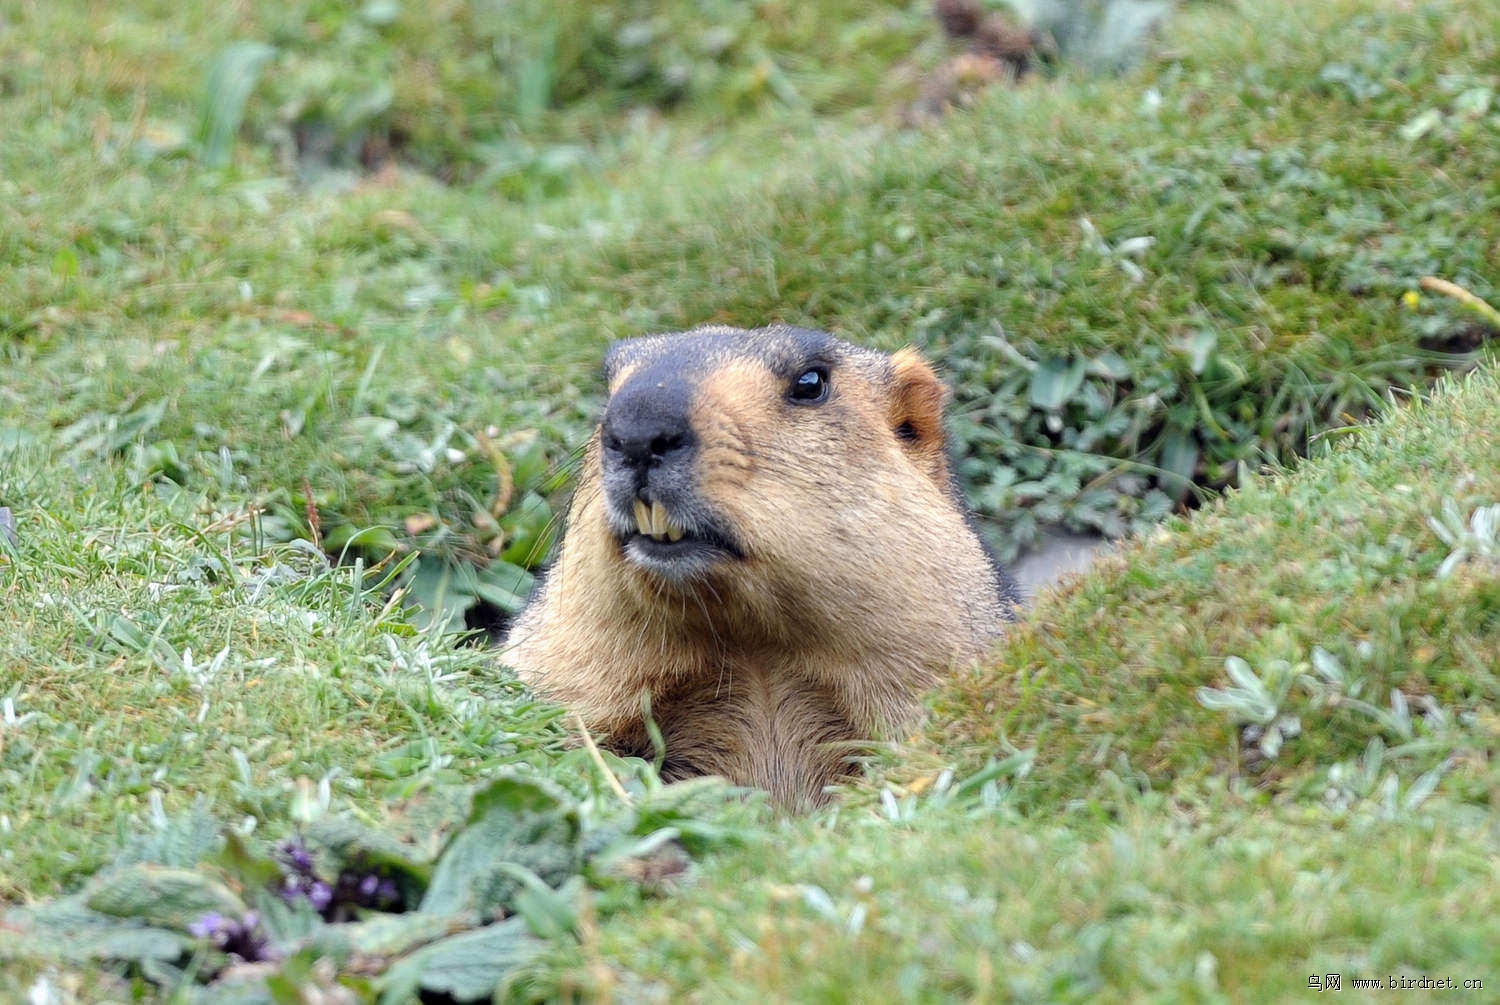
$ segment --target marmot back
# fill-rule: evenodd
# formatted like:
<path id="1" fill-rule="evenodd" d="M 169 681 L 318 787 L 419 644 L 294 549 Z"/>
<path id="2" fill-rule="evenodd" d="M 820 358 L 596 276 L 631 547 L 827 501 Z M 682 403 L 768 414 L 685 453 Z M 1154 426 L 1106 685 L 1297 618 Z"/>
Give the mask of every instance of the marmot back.
<path id="1" fill-rule="evenodd" d="M 665 775 L 720 774 L 739 784 L 763 787 L 783 806 L 818 803 L 826 785 L 848 771 L 849 746 L 910 727 L 920 714 L 920 696 L 954 666 L 976 661 L 999 636 L 1016 600 L 1014 586 L 991 560 L 971 525 L 950 471 L 942 420 L 944 389 L 928 364 L 911 349 L 889 356 L 812 331 L 777 326 L 753 331 L 714 327 L 616 343 L 605 358 L 609 398 L 602 422 L 588 445 L 559 557 L 508 637 L 506 659 L 536 691 L 569 706 L 616 751 L 651 756 L 642 709 L 648 707 L 665 740 Z"/>

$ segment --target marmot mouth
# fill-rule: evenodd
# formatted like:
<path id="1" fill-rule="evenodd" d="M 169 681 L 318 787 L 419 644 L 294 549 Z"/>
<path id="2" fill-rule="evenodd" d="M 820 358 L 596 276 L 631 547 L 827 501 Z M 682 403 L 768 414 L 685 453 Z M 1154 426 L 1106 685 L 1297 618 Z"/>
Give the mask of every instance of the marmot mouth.
<path id="1" fill-rule="evenodd" d="M 637 499 L 634 503 L 634 513 L 638 534 L 657 542 L 666 542 L 677 543 L 685 537 L 687 531 L 674 520 L 660 501 L 654 501 L 649 508 L 643 501 Z"/>
<path id="2" fill-rule="evenodd" d="M 716 562 L 743 559 L 743 553 L 727 536 L 710 527 L 689 529 L 677 522 L 659 501 L 649 505 L 637 500 L 634 504 L 635 530 L 620 535 L 621 547 L 625 557 L 637 566 L 671 580 L 685 579 L 703 571 Z"/>

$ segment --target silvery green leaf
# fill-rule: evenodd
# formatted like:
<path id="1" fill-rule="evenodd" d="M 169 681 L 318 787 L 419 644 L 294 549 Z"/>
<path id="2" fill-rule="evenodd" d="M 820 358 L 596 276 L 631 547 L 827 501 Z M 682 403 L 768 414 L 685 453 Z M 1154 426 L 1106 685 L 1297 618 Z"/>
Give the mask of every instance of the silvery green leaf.
<path id="1" fill-rule="evenodd" d="M 1215 689 L 1203 687 L 1198 690 L 1197 698 L 1204 707 L 1217 711 L 1230 711 L 1237 721 L 1259 724 L 1269 723 L 1275 716 L 1277 708 L 1264 693 L 1258 693 L 1239 688 Z"/>
<path id="2" fill-rule="evenodd" d="M 367 0 L 360 12 L 361 17 L 366 23 L 379 27 L 387 26 L 393 23 L 399 18 L 401 11 L 401 5 L 399 0 Z"/>
<path id="3" fill-rule="evenodd" d="M 1190 491 L 1197 468 L 1200 452 L 1196 437 L 1188 430 L 1173 430 L 1165 436 L 1161 452 L 1161 468 L 1177 477 L 1173 481 L 1172 486 L 1176 494 L 1180 497 Z"/>
<path id="4" fill-rule="evenodd" d="M 236 134 L 243 119 L 245 107 L 265 64 L 277 53 L 274 48 L 263 43 L 251 41 L 237 41 L 220 51 L 209 71 L 197 137 L 203 145 L 205 163 L 215 168 L 227 164 Z"/>
<path id="5" fill-rule="evenodd" d="M 1403 738 L 1410 738 L 1412 727 L 1409 707 L 1404 693 L 1397 689 L 1393 689 L 1391 696 L 1392 718 Z"/>
<path id="6" fill-rule="evenodd" d="M 1378 789 L 1378 798 L 1385 818 L 1394 818 L 1397 808 L 1397 798 L 1399 791 L 1399 781 L 1395 772 L 1390 772 L 1383 777 Z"/>
<path id="7" fill-rule="evenodd" d="M 1191 370 L 1196 375 L 1201 375 L 1206 368 L 1217 346 L 1218 340 L 1218 333 L 1211 329 L 1201 329 L 1188 341 L 1188 351 Z"/>
<path id="8" fill-rule="evenodd" d="M 804 904 L 816 913 L 829 920 L 838 921 L 840 916 L 836 906 L 826 891 L 816 884 L 802 884 L 800 890 Z"/>
<path id="9" fill-rule="evenodd" d="M 1107 351 L 1088 361 L 1087 371 L 1092 375 L 1116 381 L 1121 381 L 1129 378 L 1132 373 L 1130 366 L 1116 353 Z"/>
<path id="10" fill-rule="evenodd" d="M 1321 647 L 1314 647 L 1311 656 L 1311 661 L 1314 669 L 1321 678 L 1328 683 L 1342 688 L 1346 683 L 1347 679 L 1341 662 L 1329 652 Z"/>
<path id="11" fill-rule="evenodd" d="M 1500 535 L 1496 533 L 1500 528 L 1500 504 L 1477 508 L 1471 518 L 1471 526 L 1477 539 L 1493 544 Z"/>
<path id="12" fill-rule="evenodd" d="M 1409 142 L 1413 142 L 1427 135 L 1441 125 L 1443 117 L 1441 111 L 1437 109 L 1427 109 L 1409 121 L 1400 128 L 1399 132 L 1402 138 Z"/>
<path id="13" fill-rule="evenodd" d="M 1225 659 L 1225 669 L 1232 682 L 1239 687 L 1249 691 L 1264 693 L 1264 686 L 1246 660 L 1236 656 L 1230 656 Z"/>
<path id="14" fill-rule="evenodd" d="M 421 912 L 394 914 L 371 912 L 368 917 L 356 922 L 316 926 L 303 941 L 302 945 L 313 947 L 320 953 L 342 958 L 354 955 L 367 957 L 390 958 L 449 935 L 462 926 L 453 919 Z"/>
<path id="15" fill-rule="evenodd" d="M 525 921 L 532 934 L 543 939 L 558 939 L 570 935 L 576 928 L 578 904 L 583 888 L 582 877 L 572 876 L 555 891 L 527 868 L 506 862 L 502 867 L 521 884 L 513 899 L 515 913 Z"/>
<path id="16" fill-rule="evenodd" d="M 1411 784 L 1403 801 L 1403 808 L 1408 811 L 1412 811 L 1418 808 L 1436 789 L 1445 771 L 1444 766 L 1440 765 L 1422 774 Z"/>
<path id="17" fill-rule="evenodd" d="M 1493 90 L 1488 87 L 1474 87 L 1463 92 L 1454 99 L 1453 106 L 1455 113 L 1472 118 L 1478 118 L 1489 112 L 1494 94 Z"/>

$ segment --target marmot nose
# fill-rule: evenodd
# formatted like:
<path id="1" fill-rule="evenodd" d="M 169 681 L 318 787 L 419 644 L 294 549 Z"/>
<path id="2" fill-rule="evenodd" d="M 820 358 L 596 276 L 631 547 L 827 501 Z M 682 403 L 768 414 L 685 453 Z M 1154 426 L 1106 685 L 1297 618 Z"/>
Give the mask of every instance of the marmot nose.
<path id="1" fill-rule="evenodd" d="M 617 459 L 633 469 L 640 471 L 685 457 L 695 442 L 688 417 L 690 390 L 682 381 L 661 381 L 637 379 L 630 382 L 610 399 L 602 425 L 602 442 L 608 459 Z"/>

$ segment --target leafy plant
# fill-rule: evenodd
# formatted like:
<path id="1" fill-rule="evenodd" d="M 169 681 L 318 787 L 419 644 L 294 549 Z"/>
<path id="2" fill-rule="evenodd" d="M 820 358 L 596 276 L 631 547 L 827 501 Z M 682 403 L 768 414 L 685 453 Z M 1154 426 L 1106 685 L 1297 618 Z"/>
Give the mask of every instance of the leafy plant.
<path id="1" fill-rule="evenodd" d="M 615 884 L 632 872 L 624 866 L 682 854 L 681 835 L 696 831 L 695 847 L 706 848 L 707 831 L 680 818 L 706 794 L 702 783 L 663 787 L 653 782 L 627 803 L 581 802 L 540 779 L 513 772 L 475 789 L 468 812 L 430 859 L 408 835 L 392 834 L 344 816 L 321 816 L 299 834 L 268 849 L 236 829 L 218 827 L 200 811 L 167 824 L 152 840 L 123 854 L 72 897 L 0 914 L 0 960 L 25 958 L 124 965 L 162 988 L 205 1002 L 227 995 L 272 997 L 317 975 L 324 986 L 358 988 L 395 1003 L 423 991 L 463 1001 L 486 1000 L 543 951 L 548 940 L 573 939 L 585 886 Z"/>
<path id="2" fill-rule="evenodd" d="M 1244 660 L 1233 655 L 1225 660 L 1225 671 L 1233 685 L 1225 688 L 1200 687 L 1195 694 L 1200 705 L 1229 715 L 1241 728 L 1242 742 L 1255 748 L 1260 760 L 1275 760 L 1285 741 L 1297 737 L 1303 730 L 1302 716 L 1293 709 L 1296 691 L 1306 692 L 1310 699 L 1309 709 L 1350 710 L 1376 724 L 1382 733 L 1399 742 L 1411 742 L 1417 734 L 1416 720 L 1405 694 L 1399 688 L 1391 691 L 1389 709 L 1383 709 L 1361 698 L 1366 682 L 1348 673 L 1340 659 L 1321 647 L 1314 647 L 1308 662 L 1268 661 L 1258 673 Z M 1435 730 L 1446 727 L 1448 717 L 1429 701 L 1426 719 Z"/>
<path id="3" fill-rule="evenodd" d="M 1293 684 L 1301 675 L 1288 661 L 1276 660 L 1267 663 L 1258 674 L 1244 659 L 1231 656 L 1225 660 L 1225 670 L 1234 685 L 1225 689 L 1201 687 L 1197 693 L 1198 702 L 1208 709 L 1226 712 L 1245 727 L 1245 740 L 1254 744 L 1261 756 L 1268 760 L 1276 758 L 1284 741 L 1301 733 L 1300 718 L 1283 710 Z"/>
<path id="4" fill-rule="evenodd" d="M 1448 762 L 1444 761 L 1412 778 L 1402 793 L 1402 781 L 1393 764 L 1396 759 L 1379 737 L 1373 737 L 1362 755 L 1358 759 L 1331 764 L 1318 780 L 1319 795 L 1324 805 L 1340 813 L 1350 813 L 1364 806 L 1373 806 L 1380 817 L 1388 820 L 1416 810 L 1431 796 L 1450 769 Z"/>
<path id="5" fill-rule="evenodd" d="M 1428 525 L 1451 550 L 1437 571 L 1438 578 L 1446 578 L 1462 563 L 1476 559 L 1492 564 L 1500 562 L 1500 504 L 1476 507 L 1465 522 L 1457 505 L 1451 498 L 1443 500 L 1441 516 L 1428 516 Z"/>
<path id="6" fill-rule="evenodd" d="M 1129 363 L 1114 352 L 1060 356 L 993 326 L 988 334 L 965 330 L 946 335 L 930 335 L 956 376 L 953 431 L 971 501 L 998 527 L 1001 556 L 1008 558 L 1033 540 L 1043 525 L 1058 525 L 1115 536 L 1159 521 L 1199 484 L 1222 484 L 1232 479 L 1240 464 L 1261 455 L 1245 423 L 1228 421 L 1239 442 L 1217 421 L 1205 425 L 1203 387 L 1238 383 L 1233 372 L 1215 352 L 1212 336 L 1201 336 L 1172 357 L 1143 346 L 1140 361 Z"/>

